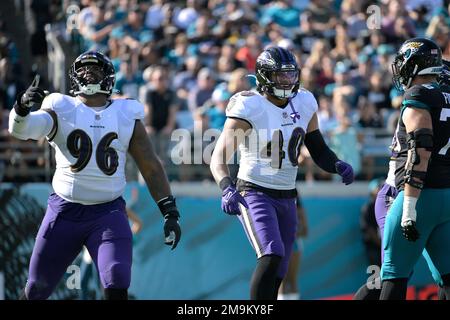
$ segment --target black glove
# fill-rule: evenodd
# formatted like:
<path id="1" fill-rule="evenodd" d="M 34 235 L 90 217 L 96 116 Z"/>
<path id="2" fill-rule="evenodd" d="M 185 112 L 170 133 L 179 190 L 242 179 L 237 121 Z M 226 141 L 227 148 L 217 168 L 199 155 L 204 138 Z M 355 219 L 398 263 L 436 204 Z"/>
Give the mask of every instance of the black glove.
<path id="1" fill-rule="evenodd" d="M 413 221 L 407 221 L 402 227 L 401 225 L 403 236 L 409 241 L 415 242 L 418 238 L 419 240 L 420 235 L 417 229 L 416 228 L 416 223 Z"/>
<path id="2" fill-rule="evenodd" d="M 36 75 L 32 83 L 26 91 L 22 94 L 18 96 L 16 103 L 14 106 L 16 113 L 20 116 L 25 116 L 29 114 L 34 104 L 40 106 L 46 95 L 46 92 L 42 89 L 38 87 L 39 83 L 40 76 Z"/>
<path id="3" fill-rule="evenodd" d="M 164 218 L 164 226 L 165 244 L 170 245 L 172 250 L 175 249 L 181 237 L 181 230 L 180 226 L 178 222 L 180 215 L 176 206 L 175 199 L 173 196 L 168 196 L 158 201 L 158 206 Z"/>
<path id="4" fill-rule="evenodd" d="M 168 218 L 165 218 L 164 226 L 165 244 L 170 246 L 171 244 L 171 248 L 173 251 L 176 247 L 180 239 L 181 235 L 181 231 L 180 226 L 178 222 L 178 218 L 169 216 Z"/>

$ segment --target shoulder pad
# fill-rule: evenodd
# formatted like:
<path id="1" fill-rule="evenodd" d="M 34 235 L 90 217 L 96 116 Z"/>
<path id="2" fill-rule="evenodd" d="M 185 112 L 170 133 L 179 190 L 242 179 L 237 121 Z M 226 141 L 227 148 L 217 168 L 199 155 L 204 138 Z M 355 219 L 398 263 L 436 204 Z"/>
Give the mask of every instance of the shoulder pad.
<path id="1" fill-rule="evenodd" d="M 309 91 L 305 89 L 300 89 L 295 97 L 301 99 L 302 103 L 303 103 L 314 112 L 317 112 L 318 108 L 318 104 L 316 99 L 314 95 Z"/>
<path id="2" fill-rule="evenodd" d="M 73 105 L 72 100 L 70 100 L 74 98 L 58 93 L 52 93 L 47 96 L 44 99 L 41 106 L 41 109 L 49 110 L 53 110 L 56 112 L 69 110 L 71 105 L 72 107 Z"/>
<path id="3" fill-rule="evenodd" d="M 430 109 L 434 107 L 441 107 L 442 103 L 442 95 L 438 87 L 433 84 L 424 84 L 422 85 L 416 85 L 406 90 L 405 95 L 404 93 L 403 107 L 409 107 L 425 109 Z"/>
<path id="4" fill-rule="evenodd" d="M 230 98 L 226 108 L 226 112 L 227 116 L 229 114 L 227 113 L 234 112 L 236 108 L 243 108 L 243 103 L 240 98 L 240 94 L 238 93 L 237 93 Z"/>
<path id="5" fill-rule="evenodd" d="M 123 109 L 122 110 L 123 113 L 128 119 L 133 120 L 143 120 L 145 115 L 144 108 L 144 106 L 138 101 L 134 99 L 118 99 L 119 101 L 115 100 L 115 101 L 119 102 L 120 100 L 121 104 L 119 107 Z"/>
<path id="6" fill-rule="evenodd" d="M 226 113 L 227 117 L 232 117 L 241 118 L 246 120 L 260 110 L 262 109 L 259 104 L 254 102 L 256 98 L 260 97 L 257 93 L 250 91 L 243 91 L 238 93 L 237 93 L 231 97 L 228 104 L 226 109 Z"/>
<path id="7" fill-rule="evenodd" d="M 252 96 L 256 95 L 256 93 L 252 91 L 243 91 L 236 94 L 237 95 L 243 96 L 245 97 Z"/>

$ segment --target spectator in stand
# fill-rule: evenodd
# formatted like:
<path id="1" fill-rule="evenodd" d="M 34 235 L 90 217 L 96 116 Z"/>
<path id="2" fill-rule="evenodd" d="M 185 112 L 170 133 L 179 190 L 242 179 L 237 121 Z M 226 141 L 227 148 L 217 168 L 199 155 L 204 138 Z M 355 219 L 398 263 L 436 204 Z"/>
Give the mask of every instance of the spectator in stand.
<path id="1" fill-rule="evenodd" d="M 370 59 L 374 59 L 376 56 L 378 47 L 384 43 L 385 43 L 385 38 L 383 34 L 380 30 L 375 29 L 370 31 L 369 39 L 369 43 L 365 46 L 363 47 L 362 52 L 363 54 L 367 55 Z"/>
<path id="2" fill-rule="evenodd" d="M 165 14 L 163 6 L 165 1 L 161 0 L 154 0 L 153 3 L 148 9 L 146 13 L 145 20 L 145 26 L 150 29 L 152 30 L 156 30 L 160 28 L 163 24 L 165 20 Z"/>
<path id="3" fill-rule="evenodd" d="M 178 98 L 183 101 L 187 104 L 188 97 L 190 92 L 196 87 L 197 83 L 197 75 L 201 68 L 201 64 L 199 58 L 195 56 L 187 56 L 185 66 L 186 70 L 176 74 L 173 80 L 173 86 L 176 91 Z"/>
<path id="4" fill-rule="evenodd" d="M 413 25 L 409 16 L 403 17 L 405 16 L 401 16 L 394 22 L 393 33 L 393 42 L 395 42 L 396 46 L 396 47 L 400 46 L 403 42 L 415 36 L 415 30 L 411 30 L 408 26 Z"/>
<path id="5" fill-rule="evenodd" d="M 313 52 L 312 47 L 314 43 L 322 37 L 321 33 L 314 30 L 312 26 L 312 20 L 310 12 L 303 12 L 300 16 L 300 27 L 294 34 L 293 40 L 301 49 L 304 54 L 310 54 Z"/>
<path id="6" fill-rule="evenodd" d="M 239 69 L 234 70 L 231 74 L 227 89 L 230 95 L 231 96 L 239 92 L 243 91 L 247 91 L 251 89 L 250 78 L 249 78 L 247 70 L 243 68 L 239 68 Z"/>
<path id="7" fill-rule="evenodd" d="M 293 0 L 287 1 L 275 1 L 269 8 L 264 11 L 261 21 L 264 25 L 264 23 L 272 22 L 284 28 L 290 29 L 299 27 L 300 25 L 299 16 L 300 12 L 297 8 L 293 6 Z"/>
<path id="8" fill-rule="evenodd" d="M 186 7 L 181 9 L 176 15 L 174 18 L 174 25 L 180 29 L 185 30 L 196 21 L 199 15 L 200 7 L 200 1 L 198 0 L 188 0 L 186 4 Z"/>
<path id="9" fill-rule="evenodd" d="M 383 120 L 375 104 L 365 97 L 364 96 L 360 96 L 358 104 L 358 117 L 357 124 L 362 128 L 383 128 Z"/>
<path id="10" fill-rule="evenodd" d="M 256 64 L 256 59 L 262 50 L 262 43 L 257 33 L 252 32 L 247 35 L 245 45 L 236 52 L 236 58 L 243 63 L 246 69 L 250 72 L 254 72 Z"/>
<path id="11" fill-rule="evenodd" d="M 357 98 L 357 91 L 355 87 L 350 82 L 350 68 L 348 65 L 348 61 L 340 61 L 336 63 L 334 71 L 335 83 L 330 84 L 326 86 L 325 91 L 332 91 L 334 97 L 335 96 L 345 99 L 346 105 L 351 107 L 356 106 Z M 352 108 L 348 108 L 349 111 Z M 337 104 L 335 102 L 335 107 Z"/>
<path id="12" fill-rule="evenodd" d="M 369 103 L 373 104 L 377 111 L 379 111 L 382 109 L 391 109 L 391 103 L 389 95 L 389 87 L 386 86 L 386 80 L 387 75 L 379 71 L 376 71 L 370 76 L 368 93 L 367 94 L 367 99 Z"/>
<path id="13" fill-rule="evenodd" d="M 381 44 L 377 49 L 377 54 L 374 58 L 374 69 L 376 69 L 382 72 L 387 75 L 391 72 L 392 57 L 395 51 L 393 47 L 393 46 L 386 44 Z"/>
<path id="14" fill-rule="evenodd" d="M 318 102 L 319 108 L 317 112 L 318 119 L 319 123 L 319 127 L 322 133 L 325 137 L 329 137 L 330 133 L 337 128 L 338 122 L 336 116 L 335 116 L 331 99 L 325 95 L 319 95 Z"/>
<path id="15" fill-rule="evenodd" d="M 343 0 L 341 7 L 341 19 L 345 21 L 347 25 L 347 33 L 351 39 L 356 39 L 360 36 L 367 31 L 367 7 L 371 4 L 369 1 L 351 0 Z"/>
<path id="16" fill-rule="evenodd" d="M 350 82 L 356 89 L 359 95 L 366 95 L 368 90 L 369 84 L 366 82 L 373 70 L 372 64 L 372 60 L 368 56 L 364 54 L 360 54 L 357 61 L 357 68 L 350 72 L 350 78 L 351 76 Z"/>
<path id="17" fill-rule="evenodd" d="M 113 29 L 119 26 L 119 22 L 114 22 L 107 20 L 108 16 L 107 17 L 106 4 L 103 2 L 96 2 L 96 5 L 92 7 L 93 19 L 92 23 L 86 26 L 83 34 L 85 41 L 84 45 L 86 51 L 91 50 L 105 52 L 108 46 L 109 36 Z"/>
<path id="18" fill-rule="evenodd" d="M 153 141 L 157 153 L 163 162 L 167 162 L 168 146 L 170 136 L 176 125 L 176 114 L 179 108 L 179 104 L 175 94 L 169 87 L 168 71 L 165 67 L 157 66 L 152 68 L 149 76 L 150 78 L 151 86 L 144 94 L 145 116 L 145 127 L 150 137 Z"/>
<path id="19" fill-rule="evenodd" d="M 210 128 L 215 129 L 222 131 L 226 119 L 226 115 L 225 113 L 227 105 L 231 96 L 226 87 L 225 82 L 217 86 L 212 95 L 211 102 L 212 100 L 212 106 L 205 112 L 208 117 L 208 121 Z"/>
<path id="20" fill-rule="evenodd" d="M 350 118 L 345 115 L 338 115 L 338 127 L 331 133 L 331 137 L 330 141 L 333 150 L 339 158 L 351 164 L 354 170 L 355 176 L 358 175 L 361 169 L 361 157 L 359 147 L 358 137 L 357 133 L 355 129 L 352 125 Z"/>
<path id="21" fill-rule="evenodd" d="M 410 35 L 415 35 L 415 29 L 413 21 L 408 15 L 408 13 L 406 10 L 405 0 L 389 0 L 387 8 L 387 14 L 382 16 L 382 33 L 386 35 L 386 40 L 390 43 L 395 43 L 400 35 L 399 32 L 401 30 L 406 30 L 406 33 Z M 401 21 L 397 27 L 395 27 L 397 21 Z"/>
<path id="22" fill-rule="evenodd" d="M 197 76 L 197 83 L 196 85 L 189 94 L 188 99 L 188 104 L 189 110 L 193 113 L 198 108 L 202 106 L 206 101 L 210 99 L 214 90 L 216 82 L 215 74 L 210 68 L 204 67 L 199 72 Z"/>
<path id="23" fill-rule="evenodd" d="M 320 32 L 323 36 L 328 37 L 332 36 L 334 33 L 334 29 L 336 25 L 337 21 L 337 13 L 332 3 L 334 1 L 326 0 L 310 0 L 309 6 L 306 8 L 305 12 L 308 12 L 311 16 L 311 21 L 313 30 Z"/>
<path id="24" fill-rule="evenodd" d="M 143 80 L 141 75 L 138 73 L 133 65 L 132 56 L 121 61 L 120 70 L 116 77 L 117 78 L 115 86 L 115 89 L 118 90 L 121 95 L 133 99 L 139 99 L 139 87 L 143 84 Z"/>
<path id="25" fill-rule="evenodd" d="M 144 25 L 143 14 L 138 6 L 134 6 L 130 8 L 125 19 L 127 19 L 125 24 L 117 28 L 112 31 L 112 35 L 122 38 L 122 42 L 131 48 L 135 51 L 137 51 L 141 48 L 143 44 L 153 39 L 153 32 Z"/>
<path id="26" fill-rule="evenodd" d="M 349 47 L 350 39 L 347 33 L 346 29 L 346 25 L 344 23 L 340 23 L 336 25 L 335 46 L 331 51 L 330 54 L 333 59 L 337 61 L 341 61 L 349 58 L 350 56 Z"/>
<path id="27" fill-rule="evenodd" d="M 322 66 L 322 59 L 327 56 L 330 50 L 328 41 L 327 41 L 323 39 L 319 39 L 314 42 L 312 46 L 312 50 L 311 53 L 305 62 L 305 66 L 318 70 L 320 70 Z"/>
<path id="28" fill-rule="evenodd" d="M 187 49 L 189 44 L 188 38 L 185 33 L 180 33 L 176 36 L 175 41 L 174 48 L 169 51 L 167 55 L 167 59 L 170 64 L 174 66 L 175 71 L 181 71 L 183 67 L 183 66 L 186 62 L 186 58 L 188 53 Z"/>

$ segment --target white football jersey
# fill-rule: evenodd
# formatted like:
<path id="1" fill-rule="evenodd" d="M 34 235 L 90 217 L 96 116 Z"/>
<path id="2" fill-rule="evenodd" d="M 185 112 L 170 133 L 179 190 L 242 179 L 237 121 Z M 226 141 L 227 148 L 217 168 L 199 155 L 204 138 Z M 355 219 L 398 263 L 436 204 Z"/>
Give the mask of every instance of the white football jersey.
<path id="1" fill-rule="evenodd" d="M 111 104 L 101 111 L 97 111 L 85 105 L 77 98 L 56 93 L 53 93 L 43 100 L 42 109 L 52 109 L 57 114 L 57 127 L 55 132 L 50 133 L 47 139 L 56 152 L 56 169 L 52 183 L 55 193 L 67 201 L 89 205 L 102 203 L 111 201 L 121 196 L 126 185 L 125 172 L 126 157 L 130 140 L 134 130 L 135 120 L 142 120 L 144 116 L 144 106 L 137 101 L 124 99 L 112 100 Z"/>
<path id="2" fill-rule="evenodd" d="M 232 97 L 226 111 L 227 117 L 245 120 L 252 126 L 252 132 L 239 147 L 240 158 L 238 178 L 255 184 L 264 187 L 279 190 L 289 190 L 294 189 L 297 175 L 297 160 L 300 152 L 300 148 L 303 143 L 309 122 L 318 108 L 317 102 L 312 93 L 302 88 L 290 101 L 284 108 L 277 107 L 259 93 L 251 91 L 246 91 L 238 93 Z"/>

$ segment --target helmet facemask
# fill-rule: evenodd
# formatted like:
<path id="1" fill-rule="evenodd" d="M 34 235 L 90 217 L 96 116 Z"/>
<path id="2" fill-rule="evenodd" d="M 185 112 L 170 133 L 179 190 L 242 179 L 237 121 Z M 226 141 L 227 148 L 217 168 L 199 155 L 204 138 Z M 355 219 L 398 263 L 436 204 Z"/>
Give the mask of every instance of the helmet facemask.
<path id="1" fill-rule="evenodd" d="M 109 96 L 111 95 L 115 80 L 115 74 L 114 69 L 111 63 L 101 56 L 98 55 L 92 58 L 88 57 L 77 60 L 73 64 L 69 73 L 70 81 L 71 79 L 72 93 L 75 95 L 83 94 L 88 96 L 100 93 Z M 98 59 L 102 57 L 102 60 Z"/>
<path id="2" fill-rule="evenodd" d="M 391 66 L 393 75 L 393 81 L 394 85 L 398 90 L 402 91 L 408 88 L 412 80 L 412 78 L 410 75 L 409 77 L 405 75 L 406 67 L 405 65 L 407 61 L 406 60 L 403 54 L 399 54 L 395 57 L 394 61 Z"/>
<path id="3" fill-rule="evenodd" d="M 262 82 L 265 84 L 260 86 L 262 91 L 276 98 L 281 99 L 289 99 L 295 95 L 299 87 L 299 75 L 300 73 L 298 69 L 290 69 L 292 70 L 274 71 L 269 71 L 259 72 L 258 76 L 264 81 L 259 81 L 257 76 L 257 82 Z"/>
<path id="4" fill-rule="evenodd" d="M 295 94 L 294 89 L 297 87 L 298 90 L 299 74 L 298 70 L 289 70 L 287 71 L 276 71 L 271 73 L 272 91 L 273 91 L 272 95 L 280 99 L 286 99 L 290 98 Z"/>
<path id="5" fill-rule="evenodd" d="M 80 91 L 73 92 L 76 94 L 82 93 L 86 95 L 91 95 L 101 92 L 101 83 L 104 78 L 104 74 L 102 69 L 98 66 L 94 65 L 89 66 L 84 66 L 80 68 L 75 71 L 76 75 L 76 82 L 78 83 Z"/>

